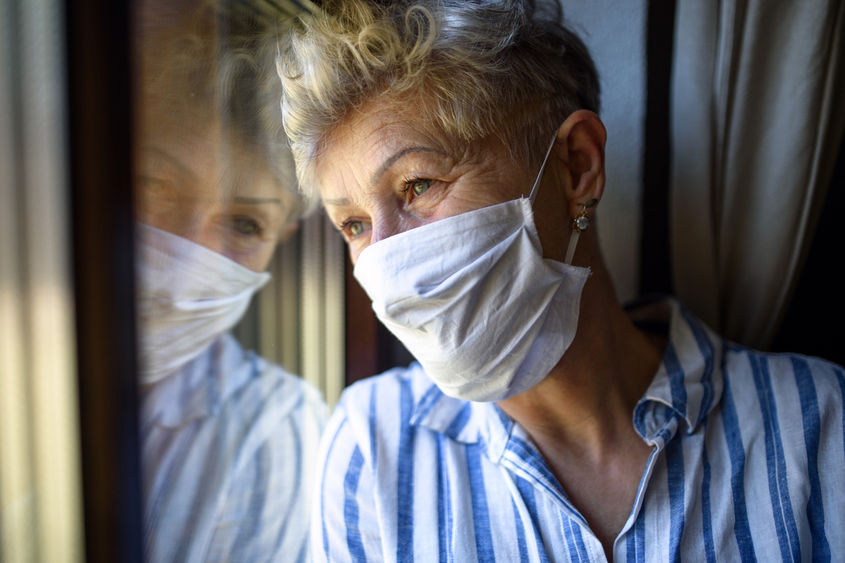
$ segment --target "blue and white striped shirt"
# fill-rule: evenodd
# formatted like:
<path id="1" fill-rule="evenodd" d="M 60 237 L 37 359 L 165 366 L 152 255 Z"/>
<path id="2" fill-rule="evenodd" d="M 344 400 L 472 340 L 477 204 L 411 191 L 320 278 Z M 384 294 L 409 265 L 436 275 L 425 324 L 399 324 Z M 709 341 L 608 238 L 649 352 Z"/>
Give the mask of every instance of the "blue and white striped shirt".
<path id="1" fill-rule="evenodd" d="M 162 380 L 143 392 L 141 424 L 143 454 L 145 559 L 156 563 L 214 561 L 307 561 L 308 505 L 320 433 L 328 413 L 317 391 L 301 379 L 249 352 L 245 352 L 231 335 L 225 334 L 181 371 Z"/>
<path id="2" fill-rule="evenodd" d="M 723 341 L 673 300 L 646 307 L 649 316 L 660 310 L 669 322 L 668 342 L 660 369 L 633 413 L 634 429 L 653 448 L 628 519 L 613 546 L 614 561 L 711 561 L 841 560 L 845 553 L 845 376 L 840 368 L 821 360 L 794 355 L 763 354 Z M 321 484 L 315 492 L 311 540 L 314 561 L 605 561 L 602 545 L 569 499 L 524 430 L 494 404 L 466 402 L 443 395 L 416 364 L 350 386 L 328 424 L 321 447 Z"/>

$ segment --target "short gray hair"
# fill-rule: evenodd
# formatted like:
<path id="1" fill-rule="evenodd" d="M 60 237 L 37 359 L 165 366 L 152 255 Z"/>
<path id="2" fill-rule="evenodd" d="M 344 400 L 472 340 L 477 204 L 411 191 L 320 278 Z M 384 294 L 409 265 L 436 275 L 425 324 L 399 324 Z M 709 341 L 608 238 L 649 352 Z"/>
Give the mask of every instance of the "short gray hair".
<path id="1" fill-rule="evenodd" d="M 389 100 L 414 98 L 424 119 L 452 139 L 465 144 L 494 134 L 508 144 L 513 155 L 538 161 L 554 131 L 572 111 L 579 109 L 599 110 L 599 83 L 595 66 L 584 43 L 563 24 L 562 8 L 557 0 L 404 0 L 393 1 L 351 0 L 325 0 L 322 11 L 301 19 L 279 55 L 278 68 L 284 90 L 282 107 L 285 128 L 291 143 L 301 186 L 313 190 L 313 166 L 325 139 L 350 111 L 378 94 Z"/>

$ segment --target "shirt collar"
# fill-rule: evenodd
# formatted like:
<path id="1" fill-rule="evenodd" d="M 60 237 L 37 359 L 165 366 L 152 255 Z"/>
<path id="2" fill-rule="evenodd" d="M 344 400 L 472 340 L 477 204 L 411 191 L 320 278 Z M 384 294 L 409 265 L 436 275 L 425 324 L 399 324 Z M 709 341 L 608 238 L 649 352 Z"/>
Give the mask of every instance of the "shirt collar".
<path id="1" fill-rule="evenodd" d="M 721 370 L 722 340 L 673 298 L 662 298 L 656 301 L 637 305 L 627 310 L 633 321 L 639 324 L 668 324 L 667 344 L 661 365 L 646 392 L 634 410 L 634 427 L 645 441 L 666 440 L 674 431 L 675 425 L 670 423 L 676 414 L 687 422 L 687 431 L 691 434 L 720 400 L 723 388 L 723 380 Z M 515 428 L 515 422 L 493 403 L 469 402 L 447 396 L 427 377 L 419 364 L 413 364 L 416 397 L 410 424 L 425 427 L 459 442 L 470 444 L 484 442 L 490 458 L 499 458 Z"/>
<path id="2" fill-rule="evenodd" d="M 693 433 L 720 400 L 723 388 L 723 375 L 721 370 L 722 340 L 675 299 L 666 298 L 633 309 L 628 312 L 634 322 L 668 322 L 668 338 L 661 364 L 650 385 L 634 410 L 634 427 L 647 442 L 669 439 L 666 433 L 672 418 L 681 417 L 686 423 L 688 433 Z"/>
<path id="3" fill-rule="evenodd" d="M 461 443 L 470 444 L 483 443 L 491 457 L 499 457 L 515 423 L 495 403 L 483 402 L 472 402 L 454 398 L 446 395 L 428 378 L 419 364 L 415 363 L 409 368 L 415 372 L 413 377 L 415 400 L 410 423 L 430 429 Z"/>

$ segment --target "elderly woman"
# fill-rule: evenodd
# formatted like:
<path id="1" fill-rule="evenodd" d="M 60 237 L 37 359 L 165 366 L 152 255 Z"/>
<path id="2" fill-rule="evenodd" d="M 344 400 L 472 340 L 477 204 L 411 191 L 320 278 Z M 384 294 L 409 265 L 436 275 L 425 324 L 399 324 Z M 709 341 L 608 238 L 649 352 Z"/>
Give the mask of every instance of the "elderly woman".
<path id="1" fill-rule="evenodd" d="M 841 369 L 819 360 L 787 355 L 766 355 L 725 342 L 670 298 L 625 311 L 617 301 L 597 244 L 595 214 L 603 195 L 605 130 L 598 116 L 598 84 L 595 68 L 582 42 L 561 24 L 561 9 L 555 4 L 525 0 L 472 2 L 433 0 L 382 2 L 324 1 L 325 14 L 305 21 L 280 56 L 284 117 L 302 186 L 318 191 L 328 214 L 348 243 L 357 278 L 372 300 L 375 313 L 420 362 L 353 385 L 345 393 L 323 436 L 323 460 L 312 525 L 312 552 L 316 560 L 522 561 L 655 560 L 824 559 L 845 549 L 843 396 L 845 383 Z"/>
<path id="2" fill-rule="evenodd" d="M 138 220 L 138 304 L 140 347 L 141 430 L 143 457 L 145 559 L 149 561 L 306 561 L 308 491 L 326 410 L 318 392 L 300 378 L 242 348 L 229 331 L 243 315 L 254 293 L 271 278 L 265 270 L 277 245 L 291 233 L 302 208 L 278 108 L 280 86 L 274 67 L 276 30 L 240 29 L 208 0 L 147 0 L 138 3 L 136 139 L 135 161 Z"/>

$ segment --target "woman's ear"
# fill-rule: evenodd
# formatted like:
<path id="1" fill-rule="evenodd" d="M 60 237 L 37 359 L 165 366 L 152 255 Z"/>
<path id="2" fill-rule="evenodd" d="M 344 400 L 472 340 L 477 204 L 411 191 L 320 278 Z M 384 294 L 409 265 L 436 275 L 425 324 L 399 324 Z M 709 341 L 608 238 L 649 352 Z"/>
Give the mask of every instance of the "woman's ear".
<path id="1" fill-rule="evenodd" d="M 558 130 L 555 151 L 558 158 L 562 161 L 569 176 L 565 186 L 569 215 L 574 218 L 588 207 L 593 207 L 602 197 L 605 179 L 604 162 L 604 151 L 606 139 L 606 131 L 604 125 L 596 114 L 587 110 L 578 110 L 569 115 Z M 592 205 L 587 204 L 593 200 Z"/>

